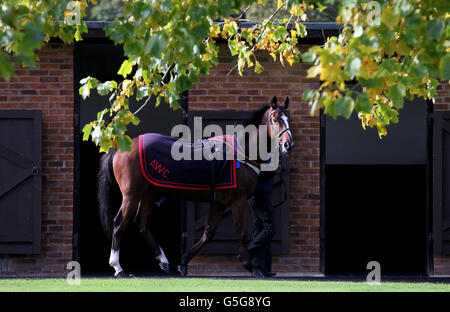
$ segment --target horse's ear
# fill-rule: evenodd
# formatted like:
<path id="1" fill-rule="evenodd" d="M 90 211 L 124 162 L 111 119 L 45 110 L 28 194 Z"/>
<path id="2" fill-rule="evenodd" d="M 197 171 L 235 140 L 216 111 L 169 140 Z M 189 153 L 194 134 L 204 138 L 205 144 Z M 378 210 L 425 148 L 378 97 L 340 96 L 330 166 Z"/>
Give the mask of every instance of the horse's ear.
<path id="1" fill-rule="evenodd" d="M 274 109 L 277 105 L 277 100 L 276 96 L 274 96 L 271 101 L 271 105 Z"/>
<path id="2" fill-rule="evenodd" d="M 288 109 L 289 103 L 289 99 L 287 96 L 284 102 L 284 109 Z"/>

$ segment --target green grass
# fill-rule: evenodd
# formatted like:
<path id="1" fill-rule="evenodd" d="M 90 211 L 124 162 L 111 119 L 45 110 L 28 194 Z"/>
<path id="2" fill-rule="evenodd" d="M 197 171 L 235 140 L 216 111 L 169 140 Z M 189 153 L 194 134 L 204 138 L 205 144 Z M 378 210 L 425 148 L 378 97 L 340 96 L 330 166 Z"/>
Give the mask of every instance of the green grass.
<path id="1" fill-rule="evenodd" d="M 450 284 L 432 283 L 383 282 L 377 285 L 370 285 L 365 282 L 343 282 L 309 281 L 243 280 L 211 279 L 187 278 L 140 278 L 116 280 L 112 279 L 82 279 L 79 286 L 69 285 L 65 279 L 0 279 L 0 292 L 183 292 L 187 291 L 198 292 L 313 292 L 434 292 L 450 292 Z"/>

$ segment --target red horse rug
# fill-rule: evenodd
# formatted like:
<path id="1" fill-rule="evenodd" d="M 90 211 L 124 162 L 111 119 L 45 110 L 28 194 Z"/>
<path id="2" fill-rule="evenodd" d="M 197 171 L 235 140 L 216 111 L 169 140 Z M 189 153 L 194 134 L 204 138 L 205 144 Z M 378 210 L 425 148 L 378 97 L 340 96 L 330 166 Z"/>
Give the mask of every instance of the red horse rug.
<path id="1" fill-rule="evenodd" d="M 148 182 L 160 187 L 171 188 L 195 190 L 227 189 L 236 188 L 236 167 L 240 167 L 236 157 L 227 157 L 231 147 L 231 155 L 235 155 L 236 142 L 233 136 L 224 136 L 214 137 L 194 143 L 190 142 L 182 142 L 178 140 L 180 139 L 155 133 L 148 133 L 139 136 L 139 145 L 140 165 L 142 173 Z M 216 154 L 222 153 L 220 157 L 217 157 L 213 160 L 206 159 L 205 154 L 202 152 L 205 147 Z M 190 155 L 190 157 L 173 157 L 174 150 L 180 155 Z M 202 159 L 198 159 L 200 154 Z M 206 156 L 210 155 L 206 152 Z"/>

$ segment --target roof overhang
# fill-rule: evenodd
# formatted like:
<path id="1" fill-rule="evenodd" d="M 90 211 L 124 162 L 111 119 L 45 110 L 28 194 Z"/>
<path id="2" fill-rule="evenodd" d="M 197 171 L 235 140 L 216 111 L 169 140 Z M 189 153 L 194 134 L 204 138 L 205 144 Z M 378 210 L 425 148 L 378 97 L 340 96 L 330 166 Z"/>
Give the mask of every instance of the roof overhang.
<path id="1" fill-rule="evenodd" d="M 300 43 L 306 43 L 323 42 L 329 37 L 338 35 L 340 31 L 341 27 L 337 23 L 331 22 L 305 22 L 301 24 L 305 24 L 307 32 L 307 37 L 301 39 Z M 105 31 L 103 30 L 105 26 L 112 24 L 112 22 L 100 21 L 85 21 L 88 29 L 88 33 L 82 35 L 86 39 L 90 38 L 95 39 L 105 39 L 106 37 Z M 248 28 L 253 26 L 257 23 L 243 22 L 239 24 L 240 28 Z"/>

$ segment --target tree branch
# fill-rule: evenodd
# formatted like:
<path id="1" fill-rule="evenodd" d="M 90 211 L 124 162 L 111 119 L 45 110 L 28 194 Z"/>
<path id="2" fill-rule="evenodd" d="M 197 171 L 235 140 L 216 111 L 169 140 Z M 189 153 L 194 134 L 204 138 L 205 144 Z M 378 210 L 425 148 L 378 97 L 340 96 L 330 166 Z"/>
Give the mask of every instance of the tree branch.
<path id="1" fill-rule="evenodd" d="M 286 5 L 287 1 L 284 1 L 269 18 L 265 20 L 264 24 L 262 25 L 260 34 L 256 40 L 253 47 L 252 48 L 249 52 L 254 52 L 256 48 L 256 46 L 261 38 L 264 32 L 264 30 L 268 23 L 279 13 L 282 8 Z M 226 77 L 228 77 L 238 66 L 238 64 L 237 64 L 227 73 Z"/>
<path id="2" fill-rule="evenodd" d="M 139 107 L 133 114 L 134 115 L 135 115 L 141 111 L 148 103 L 150 100 L 155 98 L 158 97 L 161 92 L 157 92 L 159 93 L 155 95 L 153 94 L 147 98 L 147 99 L 144 103 L 144 104 Z M 167 77 L 170 72 L 174 67 L 174 65 L 173 65 L 169 67 L 162 78 L 162 84 L 165 85 L 164 81 L 165 81 Z"/>

